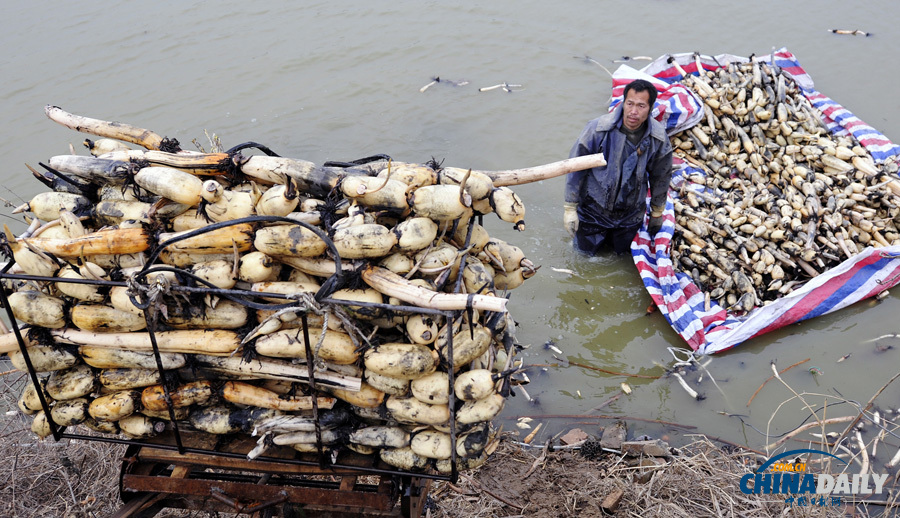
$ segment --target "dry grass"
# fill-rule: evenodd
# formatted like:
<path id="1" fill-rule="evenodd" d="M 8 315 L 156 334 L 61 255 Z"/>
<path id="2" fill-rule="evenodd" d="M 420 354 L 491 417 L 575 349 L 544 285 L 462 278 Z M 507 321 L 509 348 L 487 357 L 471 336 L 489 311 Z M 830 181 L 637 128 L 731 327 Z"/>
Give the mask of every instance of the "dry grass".
<path id="1" fill-rule="evenodd" d="M 601 509 L 604 498 L 619 489 L 625 492 L 614 516 L 644 518 L 648 517 L 681 518 L 731 516 L 782 517 L 789 506 L 782 495 L 744 495 L 738 487 L 740 477 L 756 466 L 756 454 L 743 451 L 727 452 L 703 437 L 682 448 L 662 466 L 652 468 L 629 466 L 621 456 L 611 453 L 591 462 L 577 452 L 561 451 L 549 454 L 535 471 L 526 478 L 527 471 L 540 457 L 538 451 L 528 450 L 506 443 L 487 465 L 457 484 L 437 483 L 432 493 L 435 500 L 429 515 L 434 518 L 491 517 L 523 516 L 545 518 L 564 516 L 594 517 L 607 516 Z M 790 516 L 801 517 L 894 515 L 891 509 L 883 506 L 843 505 L 835 507 L 823 506 L 792 507 Z M 516 506 L 502 502 L 498 497 Z"/>
<path id="2" fill-rule="evenodd" d="M 743 495 L 737 485 L 740 476 L 748 471 L 745 464 L 751 455 L 744 453 L 727 453 L 706 440 L 697 440 L 647 477 L 648 469 L 627 466 L 621 457 L 610 454 L 599 460 L 590 460 L 573 451 L 551 452 L 528 477 L 523 477 L 539 457 L 537 453 L 505 442 L 486 466 L 476 472 L 463 475 L 456 485 L 437 481 L 431 493 L 432 501 L 427 512 L 432 518 L 499 517 L 521 516 L 554 518 L 561 516 L 603 517 L 600 506 L 604 498 L 616 489 L 623 489 L 624 495 L 615 516 L 632 517 L 782 516 L 786 506 L 783 497 L 767 495 Z M 121 446 L 85 441 L 28 443 L 29 435 L 22 432 L 20 442 L 7 435 L 0 443 L 0 453 L 6 457 L 2 475 L 8 482 L 0 491 L 0 516 L 31 517 L 109 517 L 120 505 L 117 484 Z M 839 516 L 848 510 L 827 507 L 794 507 L 790 516 Z M 157 516 L 213 516 L 209 513 L 168 510 Z M 869 511 L 862 507 L 854 511 L 854 516 L 869 516 Z"/>
<path id="3" fill-rule="evenodd" d="M 43 516 L 106 516 L 114 509 L 118 495 L 117 477 L 119 452 L 115 446 L 94 442 L 40 441 L 30 432 L 30 420 L 16 410 L 16 400 L 24 383 L 29 382 L 23 373 L 14 372 L 0 378 L 2 396 L 0 406 L 5 412 L 0 427 L 0 456 L 5 460 L 0 465 L 0 477 L 7 482 L 0 489 L 0 516 L 32 517 Z"/>
<path id="4" fill-rule="evenodd" d="M 585 455 L 579 450 L 546 452 L 503 441 L 486 466 L 462 475 L 458 483 L 435 482 L 426 514 L 432 518 L 528 516 L 554 518 L 559 516 L 602 517 L 603 500 L 617 489 L 624 492 L 615 516 L 628 517 L 784 516 L 786 505 L 783 495 L 744 495 L 739 488 L 740 477 L 755 468 L 763 456 L 745 449 L 722 448 L 701 435 L 660 464 L 643 467 L 616 453 Z M 30 431 L 30 419 L 18 413 L 15 402 L 23 383 L 29 382 L 25 375 L 16 371 L 0 376 L 0 407 L 5 412 L 0 423 L 0 454 L 4 459 L 0 476 L 6 482 L 0 489 L 0 516 L 21 517 L 96 517 L 112 515 L 121 505 L 117 485 L 123 446 L 90 441 L 38 441 Z M 881 505 L 828 507 L 792 507 L 790 516 L 887 516 L 896 510 L 897 476 L 891 476 L 886 484 L 891 491 Z M 166 510 L 157 516 L 224 516 L 216 513 Z M 795 398 L 808 399 L 809 395 L 796 393 Z"/>
<path id="5" fill-rule="evenodd" d="M 872 409 L 879 396 L 900 374 L 893 376 L 863 405 L 830 394 L 798 393 L 783 380 L 772 364 L 773 377 L 792 395 L 777 408 L 771 419 L 782 409 L 807 410 L 811 421 L 779 437 L 766 447 L 765 453 L 738 447 L 721 448 L 705 437 L 700 436 L 664 462 L 652 461 L 639 465 L 618 454 L 605 454 L 595 461 L 588 461 L 576 452 L 562 451 L 544 457 L 508 443 L 476 474 L 455 485 L 439 484 L 435 490 L 436 506 L 432 514 L 435 518 L 514 516 L 554 517 L 559 516 L 603 516 L 603 499 L 619 489 L 623 494 L 615 516 L 644 517 L 744 516 L 769 517 L 789 515 L 804 517 L 831 516 L 894 516 L 900 507 L 897 468 L 875 463 L 875 450 L 880 440 L 884 451 L 887 438 L 896 438 L 899 424 L 875 413 Z M 744 494 L 739 487 L 740 479 L 773 454 L 792 449 L 785 444 L 798 439 L 807 449 L 827 434 L 835 440 L 824 448 L 846 459 L 844 466 L 833 466 L 830 460 L 821 467 L 810 465 L 810 472 L 835 473 L 891 473 L 885 484 L 886 491 L 864 503 L 855 503 L 846 496 L 837 504 L 797 506 L 787 502 L 784 494 Z M 837 403 L 849 403 L 843 408 L 854 408 L 849 414 L 833 418 L 834 410 L 825 418 L 819 411 Z M 867 425 L 862 432 L 858 425 L 864 421 Z M 891 465 L 900 460 L 897 452 Z M 897 446 L 891 445 L 888 451 L 895 452 Z"/>
<path id="6" fill-rule="evenodd" d="M 0 491 L 0 515 L 21 517 L 54 516 L 68 517 L 107 516 L 116 508 L 118 498 L 116 454 L 109 445 L 82 441 L 77 444 L 64 441 L 58 443 L 18 441 L 6 436 L 0 445 L 0 454 L 6 459 L 0 474 L 7 482 Z"/>
<path id="7" fill-rule="evenodd" d="M 4 412 L 0 426 L 0 458 L 5 459 L 0 465 L 0 480 L 6 481 L 0 488 L 0 516 L 7 517 L 35 518 L 40 517 L 90 518 L 110 516 L 120 507 L 118 478 L 124 446 L 100 442 L 62 439 L 59 443 L 50 439 L 39 441 L 30 429 L 30 418 L 23 415 L 17 410 L 16 401 L 24 385 L 31 382 L 24 373 L 17 371 L 0 376 L 0 407 Z M 207 513 L 166 512 L 157 516 L 206 516 Z M 0 361 L 0 367 L 5 373 L 11 367 L 7 361 Z M 78 427 L 75 431 L 81 434 L 90 433 L 86 428 Z"/>

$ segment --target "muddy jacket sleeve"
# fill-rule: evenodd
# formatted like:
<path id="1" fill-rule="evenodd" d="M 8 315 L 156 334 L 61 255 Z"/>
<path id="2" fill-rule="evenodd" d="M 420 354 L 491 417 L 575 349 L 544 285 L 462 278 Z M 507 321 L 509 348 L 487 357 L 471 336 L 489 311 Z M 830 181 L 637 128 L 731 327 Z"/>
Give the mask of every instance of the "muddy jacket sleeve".
<path id="1" fill-rule="evenodd" d="M 602 135 L 596 131 L 597 120 L 592 120 L 586 126 L 570 151 L 569 158 L 573 158 L 602 152 Z M 579 203 L 584 182 L 592 170 L 588 169 L 570 173 L 566 175 L 565 202 Z"/>
<path id="2" fill-rule="evenodd" d="M 672 162 L 673 150 L 669 140 L 666 138 L 653 159 L 648 165 L 649 180 L 651 196 L 651 207 L 664 207 L 666 202 L 666 196 L 672 173 Z"/>

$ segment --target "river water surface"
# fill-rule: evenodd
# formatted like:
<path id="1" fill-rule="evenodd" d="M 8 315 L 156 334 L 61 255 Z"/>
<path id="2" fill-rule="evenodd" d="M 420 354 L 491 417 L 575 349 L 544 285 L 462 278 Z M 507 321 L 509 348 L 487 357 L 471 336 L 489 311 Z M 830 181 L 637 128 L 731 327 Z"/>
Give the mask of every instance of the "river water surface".
<path id="1" fill-rule="evenodd" d="M 893 91 L 898 78 L 894 52 L 899 50 L 894 1 L 739 2 L 674 0 L 537 2 L 504 0 L 474 3 L 408 1 L 254 2 L 226 1 L 194 4 L 164 0 L 153 2 L 16 2 L 6 7 L 0 37 L 2 182 L 0 196 L 17 205 L 44 188 L 23 167 L 64 153 L 87 137 L 50 122 L 42 112 L 47 103 L 81 115 L 130 123 L 179 140 L 186 149 L 194 138 L 209 149 L 206 133 L 217 135 L 226 148 L 245 141 L 262 142 L 280 154 L 319 163 L 385 153 L 400 161 L 423 162 L 434 157 L 451 166 L 491 170 L 533 166 L 563 159 L 586 121 L 606 111 L 611 85 L 606 71 L 582 58 L 587 55 L 613 70 L 616 58 L 696 51 L 706 54 L 763 55 L 783 46 L 793 52 L 823 92 L 893 139 L 900 139 L 900 105 Z M 877 353 L 872 338 L 900 331 L 900 300 L 894 293 L 878 305 L 866 301 L 832 314 L 776 331 L 717 356 L 707 365 L 719 388 L 705 376 L 699 388 L 707 399 L 695 402 L 671 379 L 627 379 L 634 392 L 605 406 L 599 413 L 692 425 L 711 435 L 757 448 L 769 441 L 751 427 L 778 435 L 800 424 L 810 413 L 796 401 L 779 406 L 793 395 L 785 386 L 770 382 L 748 408 L 747 401 L 769 374 L 772 360 L 781 368 L 811 358 L 784 376 L 794 390 L 836 395 L 864 403 L 900 368 L 900 340 L 876 342 L 894 348 Z M 629 257 L 586 258 L 573 252 L 561 225 L 563 178 L 515 188 L 527 205 L 527 231 L 518 233 L 492 216 L 484 221 L 489 232 L 520 246 L 542 270 L 513 293 L 508 307 L 519 324 L 519 341 L 532 346 L 523 353 L 528 363 L 549 364 L 557 362 L 542 345 L 552 340 L 569 360 L 619 372 L 660 375 L 673 360 L 666 348 L 685 345 L 660 314 L 644 315 L 650 300 Z M 572 366 L 548 368 L 525 388 L 535 401 L 511 398 L 504 416 L 582 415 L 619 393 L 624 378 Z M 576 424 L 592 432 L 597 419 L 544 417 L 538 443 Z M 687 429 L 630 420 L 629 430 L 684 441 Z M 890 387 L 876 401 L 883 409 L 898 408 L 900 387 Z M 477 90 L 504 82 L 524 85 L 518 92 Z M 828 29 L 857 29 L 874 33 L 871 37 L 835 35 Z M 433 77 L 470 83 L 456 87 L 445 81 L 419 92 Z M 823 396 L 808 396 L 811 404 L 822 405 Z M 18 232 L 22 221 L 4 218 Z M 575 277 L 550 268 L 574 270 Z"/>

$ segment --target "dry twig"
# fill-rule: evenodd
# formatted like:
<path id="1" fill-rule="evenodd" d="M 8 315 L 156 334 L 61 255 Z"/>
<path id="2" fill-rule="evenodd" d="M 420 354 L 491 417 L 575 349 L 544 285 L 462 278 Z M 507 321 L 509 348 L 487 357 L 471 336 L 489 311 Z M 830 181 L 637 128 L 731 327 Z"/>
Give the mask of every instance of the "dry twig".
<path id="1" fill-rule="evenodd" d="M 534 462 L 531 467 L 522 478 L 524 479 L 529 477 L 546 458 L 551 442 L 549 439 L 545 444 L 541 454 Z"/>
<path id="2" fill-rule="evenodd" d="M 561 358 L 554 355 L 554 358 L 562 362 L 564 362 L 574 366 L 618 376 L 647 379 L 659 379 L 660 376 L 645 375 L 619 372 L 609 370 Z"/>
<path id="3" fill-rule="evenodd" d="M 753 394 L 746 404 L 747 407 L 749 407 L 753 400 L 768 382 L 776 377 L 772 375 L 765 380 Z M 786 368 L 780 371 L 779 374 L 782 374 L 797 366 L 806 362 L 810 360 L 808 357 L 807 359 L 797 362 Z"/>
<path id="4" fill-rule="evenodd" d="M 868 411 L 871 407 L 875 399 L 894 381 L 900 376 L 900 371 L 893 376 L 877 391 L 873 395 L 854 420 L 848 425 L 835 442 L 840 443 L 855 426 L 863 416 L 864 412 Z"/>

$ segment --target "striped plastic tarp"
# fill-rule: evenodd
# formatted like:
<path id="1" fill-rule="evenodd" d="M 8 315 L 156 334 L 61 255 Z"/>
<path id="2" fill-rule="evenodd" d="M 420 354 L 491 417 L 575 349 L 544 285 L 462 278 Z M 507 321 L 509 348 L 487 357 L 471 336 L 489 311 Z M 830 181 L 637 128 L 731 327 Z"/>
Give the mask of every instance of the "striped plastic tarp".
<path id="1" fill-rule="evenodd" d="M 876 294 L 897 284 L 900 279 L 900 246 L 869 248 L 814 278 L 798 289 L 766 306 L 757 308 L 748 314 L 738 316 L 712 301 L 707 305 L 705 295 L 688 275 L 674 270 L 669 249 L 674 230 L 674 196 L 689 175 L 705 173 L 676 159 L 676 169 L 666 206 L 663 227 L 652 241 L 647 232 L 647 218 L 631 245 L 633 259 L 648 293 L 672 327 L 699 354 L 711 354 L 729 349 L 747 340 L 787 325 L 835 311 Z M 826 123 L 834 133 L 850 133 L 880 162 L 900 153 L 900 148 L 838 104 L 815 90 L 811 79 L 789 51 L 782 49 L 759 60 L 774 62 L 795 79 L 806 97 L 827 116 Z M 663 56 L 641 71 L 664 82 L 677 81 L 682 78 L 679 70 L 668 62 L 670 56 Z M 724 54 L 713 57 L 700 57 L 700 66 L 711 71 L 732 61 L 745 62 L 749 59 Z M 692 54 L 671 55 L 686 74 L 697 73 L 697 61 Z M 687 183 L 686 188 L 705 189 L 702 185 Z M 691 126 L 677 123 L 669 126 L 684 129 Z M 679 114 L 679 121 L 690 119 Z"/>

